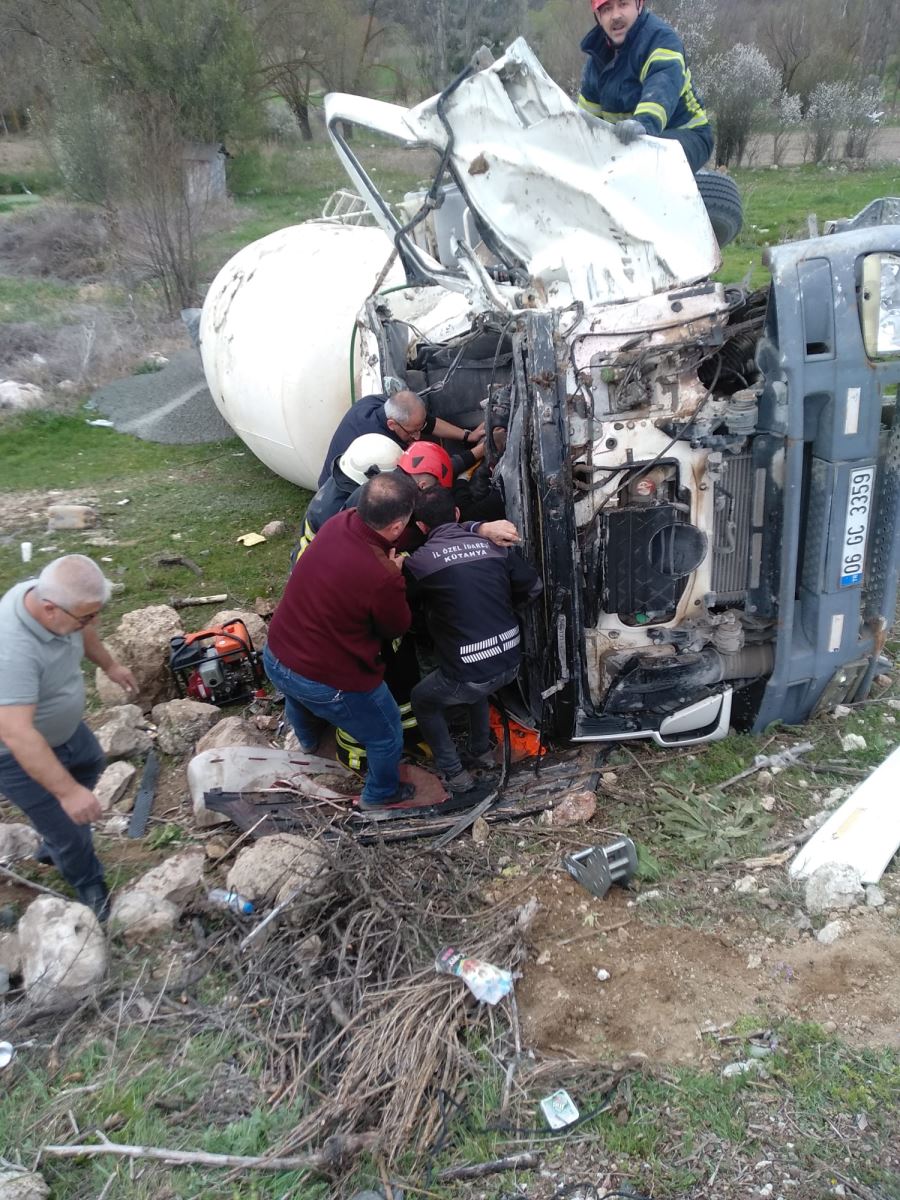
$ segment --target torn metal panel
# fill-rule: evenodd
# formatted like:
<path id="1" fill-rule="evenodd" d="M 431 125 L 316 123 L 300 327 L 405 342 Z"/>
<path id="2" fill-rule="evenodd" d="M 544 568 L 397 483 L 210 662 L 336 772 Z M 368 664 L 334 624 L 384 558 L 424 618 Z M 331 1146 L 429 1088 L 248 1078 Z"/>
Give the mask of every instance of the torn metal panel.
<path id="1" fill-rule="evenodd" d="M 629 147 L 621 146 L 606 123 L 587 119 L 546 73 L 524 40 L 517 39 L 498 61 L 455 82 L 452 87 L 412 109 L 335 93 L 325 97 L 326 120 L 340 158 L 384 231 L 393 239 L 400 230 L 399 222 L 340 134 L 339 123 L 349 120 L 412 145 L 428 145 L 448 157 L 448 167 L 494 252 L 507 267 L 520 267 L 541 287 L 548 307 L 563 307 L 577 300 L 590 305 L 631 300 L 705 279 L 719 267 L 719 253 L 705 207 L 680 146 L 665 139 L 643 138 Z M 436 281 L 457 291 L 463 272 L 450 270 L 419 248 L 420 268 Z M 516 304 L 501 287 L 504 304 Z M 483 294 L 480 302 L 496 308 Z"/>

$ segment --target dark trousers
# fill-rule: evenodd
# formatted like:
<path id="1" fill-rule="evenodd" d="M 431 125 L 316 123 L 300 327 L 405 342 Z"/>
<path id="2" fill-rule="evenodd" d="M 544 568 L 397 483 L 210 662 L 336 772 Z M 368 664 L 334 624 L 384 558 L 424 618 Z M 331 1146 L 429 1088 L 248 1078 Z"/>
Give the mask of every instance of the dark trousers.
<path id="1" fill-rule="evenodd" d="M 660 135 L 664 138 L 678 141 L 681 145 L 693 173 L 696 174 L 710 158 L 713 147 L 713 136 L 711 126 L 707 125 L 692 129 L 677 128 L 673 129 L 667 129 Z"/>
<path id="2" fill-rule="evenodd" d="M 430 674 L 412 689 L 411 701 L 421 734 L 431 749 L 436 767 L 446 776 L 453 776 L 463 770 L 460 758 L 447 724 L 446 708 L 463 705 L 468 710 L 469 724 L 469 752 L 474 755 L 484 754 L 490 748 L 489 696 L 497 690 L 511 683 L 518 675 L 518 666 L 485 682 L 469 683 L 450 679 L 439 668 Z"/>
<path id="3" fill-rule="evenodd" d="M 22 811 L 41 836 L 59 872 L 76 891 L 104 882 L 103 868 L 94 850 L 91 826 L 76 824 L 66 813 L 56 798 L 28 775 L 10 754 L 0 757 L 0 792 Z M 105 765 L 104 754 L 93 733 L 82 721 L 70 740 L 52 749 L 59 761 L 81 785 L 92 791 Z"/>

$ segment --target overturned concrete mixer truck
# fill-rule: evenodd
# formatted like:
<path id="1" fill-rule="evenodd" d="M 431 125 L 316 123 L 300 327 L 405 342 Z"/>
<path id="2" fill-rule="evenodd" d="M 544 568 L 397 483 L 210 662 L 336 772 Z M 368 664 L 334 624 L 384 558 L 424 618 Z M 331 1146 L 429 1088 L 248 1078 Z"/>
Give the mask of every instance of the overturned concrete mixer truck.
<path id="1" fill-rule="evenodd" d="M 434 413 L 460 425 L 507 429 L 505 448 L 492 464 L 507 510 L 545 581 L 543 604 L 526 615 L 517 715 L 556 740 L 609 741 L 650 738 L 667 747 L 723 738 L 731 726 L 760 732 L 773 721 L 800 722 L 821 709 L 867 695 L 895 612 L 900 538 L 900 199 L 877 200 L 854 218 L 830 223 L 823 235 L 768 250 L 769 285 L 759 292 L 713 282 L 720 250 L 697 185 L 677 144 L 649 137 L 623 148 L 601 121 L 586 122 L 520 39 L 497 61 L 476 61 L 441 94 L 412 108 L 333 93 L 325 103 L 329 136 L 370 216 L 369 225 L 320 220 L 276 233 L 242 250 L 217 276 L 202 311 L 201 348 L 209 386 L 224 417 L 265 464 L 299 485 L 313 487 L 338 418 L 357 395 L 405 387 L 421 393 Z M 382 196 L 343 134 L 347 123 L 434 153 L 433 185 L 392 205 Z"/>

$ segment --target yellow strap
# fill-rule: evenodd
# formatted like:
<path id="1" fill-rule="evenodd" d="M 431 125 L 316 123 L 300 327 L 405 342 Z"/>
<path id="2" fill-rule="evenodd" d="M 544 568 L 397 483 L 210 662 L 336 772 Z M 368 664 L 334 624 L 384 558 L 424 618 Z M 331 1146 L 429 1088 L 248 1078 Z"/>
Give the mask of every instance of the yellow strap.
<path id="1" fill-rule="evenodd" d="M 650 101 L 642 101 L 636 106 L 634 114 L 636 118 L 638 115 L 648 115 L 656 117 L 660 122 L 662 129 L 665 129 L 668 120 L 665 108 L 657 103 Z"/>
<path id="2" fill-rule="evenodd" d="M 684 56 L 680 52 L 664 48 L 658 48 L 653 50 L 644 63 L 639 76 L 640 82 L 644 82 L 652 64 L 655 62 L 670 62 L 674 61 L 679 63 L 683 71 L 686 70 L 686 66 Z"/>

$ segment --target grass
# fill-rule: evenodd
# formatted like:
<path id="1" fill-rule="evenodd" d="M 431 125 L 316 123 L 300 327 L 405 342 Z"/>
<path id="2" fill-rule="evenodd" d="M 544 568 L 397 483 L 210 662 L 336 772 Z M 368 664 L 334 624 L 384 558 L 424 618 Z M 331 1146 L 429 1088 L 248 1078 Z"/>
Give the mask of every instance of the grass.
<path id="1" fill-rule="evenodd" d="M 826 219 L 853 216 L 873 200 L 888 195 L 896 195 L 900 189 L 900 167 L 893 165 L 850 170 L 842 166 L 821 168 L 810 166 L 773 169 L 743 169 L 732 172 L 743 196 L 744 224 L 741 234 L 723 253 L 723 266 L 717 278 L 723 282 L 739 282 L 751 271 L 751 287 L 761 287 L 768 279 L 768 272 L 761 262 L 766 246 L 806 236 L 808 214 L 815 213 L 820 227 Z"/>
<path id="2" fill-rule="evenodd" d="M 63 320 L 67 310 L 77 299 L 77 289 L 73 286 L 54 281 L 4 276 L 0 275 L 0 324 L 32 322 L 47 324 Z"/>
<path id="3" fill-rule="evenodd" d="M 215 1153 L 258 1154 L 289 1130 L 298 1118 L 297 1108 L 287 1105 L 272 1110 L 265 1104 L 265 1088 L 255 1064 L 254 1051 L 236 1034 L 203 1032 L 188 1038 L 167 1036 L 164 1023 L 143 1029 L 133 1026 L 121 1034 L 113 1027 L 63 1057 L 60 1069 L 46 1074 L 28 1068 L 29 1052 L 19 1053 L 9 1085 L 0 1095 L 0 1127 L 4 1132 L 5 1154 L 14 1152 L 23 1163 L 31 1162 L 42 1145 L 72 1141 L 72 1122 L 87 1143 L 98 1141 L 98 1129 L 120 1142 L 177 1148 L 188 1142 L 191 1148 Z M 103 1194 L 111 1199 L 161 1200 L 165 1197 L 277 1198 L 288 1193 L 324 1200 L 328 1190 L 294 1172 L 262 1172 L 238 1185 L 223 1183 L 227 1172 L 208 1173 L 197 1168 L 174 1169 L 162 1163 L 141 1163 L 136 1171 L 120 1160 L 102 1157 L 79 1160 L 46 1158 L 40 1168 L 55 1196 L 76 1200 Z"/>
<path id="4" fill-rule="evenodd" d="M 9 490 L 84 489 L 97 499 L 101 526 L 88 532 L 42 533 L 26 521 L 13 527 L 5 520 L 4 531 L 14 537 L 10 544 L 0 544 L 0 591 L 26 576 L 17 543 L 26 538 L 35 544 L 34 570 L 56 554 L 86 551 L 110 560 L 102 563 L 110 578 L 126 586 L 109 605 L 106 628 L 124 611 L 152 603 L 167 603 L 171 595 L 226 592 L 232 604 L 252 604 L 256 596 L 277 597 L 283 588 L 291 542 L 289 535 L 246 550 L 234 541 L 238 534 L 258 529 L 272 519 L 283 519 L 291 532 L 305 510 L 308 494 L 272 474 L 237 440 L 206 446 L 160 446 L 109 429 L 87 426 L 84 412 L 71 415 L 36 413 L 6 422 L 0 429 L 0 456 L 4 464 L 2 486 Z M 159 568 L 155 558 L 168 553 L 186 556 L 202 568 L 202 580 L 185 567 Z M 113 539 L 117 544 L 91 551 L 88 540 L 99 535 Z M 186 622 L 202 623 L 204 609 L 186 610 Z"/>

